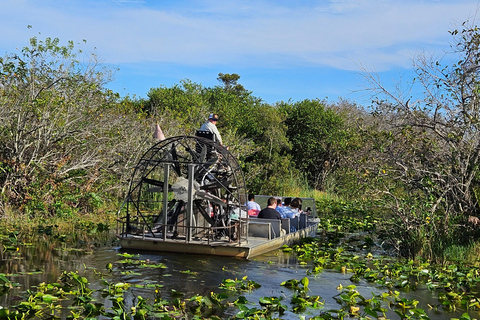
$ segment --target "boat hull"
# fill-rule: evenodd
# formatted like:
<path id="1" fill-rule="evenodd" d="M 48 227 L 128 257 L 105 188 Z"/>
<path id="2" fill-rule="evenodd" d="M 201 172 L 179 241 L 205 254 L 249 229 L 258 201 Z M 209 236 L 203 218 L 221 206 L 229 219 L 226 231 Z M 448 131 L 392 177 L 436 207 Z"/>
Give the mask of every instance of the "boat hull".
<path id="1" fill-rule="evenodd" d="M 137 250 L 178 253 L 223 256 L 234 257 L 248 259 L 270 251 L 278 249 L 285 245 L 291 245 L 298 242 L 303 238 L 316 236 L 318 224 L 313 224 L 306 228 L 271 239 L 256 237 L 249 237 L 248 240 L 241 242 L 216 242 L 212 241 L 208 243 L 204 241 L 197 241 L 193 240 L 188 242 L 184 240 L 149 238 L 140 236 L 130 235 L 123 237 L 119 237 L 122 248 L 132 250 Z"/>

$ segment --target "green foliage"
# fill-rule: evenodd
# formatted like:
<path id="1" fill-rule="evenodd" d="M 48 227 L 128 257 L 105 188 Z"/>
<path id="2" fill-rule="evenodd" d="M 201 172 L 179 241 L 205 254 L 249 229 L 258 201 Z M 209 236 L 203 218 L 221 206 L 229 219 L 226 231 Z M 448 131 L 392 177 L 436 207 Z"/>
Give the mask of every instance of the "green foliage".
<path id="1" fill-rule="evenodd" d="M 221 81 L 223 83 L 225 92 L 226 91 L 232 91 L 237 94 L 241 94 L 245 92 L 245 88 L 240 84 L 237 83 L 240 78 L 241 77 L 237 74 L 227 74 L 219 73 L 218 76 L 217 80 Z"/>
<path id="2" fill-rule="evenodd" d="M 295 165 L 301 172 L 305 172 L 310 183 L 316 189 L 324 189 L 327 175 L 339 165 L 341 159 L 346 156 L 351 149 L 350 142 L 352 135 L 350 131 L 344 124 L 342 115 L 327 107 L 325 103 L 318 100 L 304 100 L 291 105 L 284 104 L 280 106 L 281 111 L 286 114 L 287 136 L 292 145 L 292 149 L 291 154 Z"/>
<path id="3" fill-rule="evenodd" d="M 220 287 L 221 289 L 238 292 L 246 291 L 250 291 L 252 290 L 260 287 L 260 284 L 252 280 L 247 280 L 247 275 L 240 280 L 238 279 L 232 280 L 234 279 L 224 279 L 221 284 Z"/>
<path id="4" fill-rule="evenodd" d="M 28 216 L 70 219 L 80 214 L 104 211 L 123 197 L 132 168 L 143 151 L 155 142 L 152 137 L 153 125 L 160 124 L 166 136 L 192 135 L 212 112 L 220 114 L 218 125 L 225 144 L 239 161 L 245 175 L 248 191 L 259 194 L 298 195 L 310 190 L 322 190 L 347 200 L 322 199 L 318 205 L 326 212 L 341 213 L 348 225 L 355 214 L 361 216 L 364 230 L 373 229 L 369 221 L 376 221 L 376 229 L 394 250 L 404 255 L 443 259 L 446 249 L 465 244 L 480 233 L 479 229 L 468 223 L 469 216 L 478 217 L 479 169 L 479 110 L 476 105 L 478 94 L 478 28 L 466 25 L 452 33 L 457 43 L 458 62 L 450 67 L 417 61 L 418 80 L 436 85 L 437 91 L 426 90 L 426 96 L 414 103 L 392 95 L 393 101 L 377 100 L 372 115 L 353 103 L 342 100 L 333 105 L 319 99 L 267 104 L 240 83 L 240 74 L 218 73 L 219 86 L 209 88 L 185 79 L 171 87 L 162 86 L 150 89 L 147 99 L 123 98 L 103 86 L 110 80 L 112 71 L 100 67 L 94 55 L 89 55 L 90 63 L 82 61 L 84 54 L 71 41 L 62 46 L 58 38 L 30 39 L 29 45 L 17 53 L 0 57 L 0 197 L 0 215 L 11 207 Z M 365 198 L 376 202 L 365 206 Z"/>
<path id="5" fill-rule="evenodd" d="M 453 53 L 457 62 L 447 66 L 424 55 L 420 55 L 414 61 L 416 76 L 412 84 L 421 86 L 420 95 L 388 92 L 378 81 L 375 75 L 368 74 L 366 78 L 374 85 L 373 91 L 377 94 L 373 116 L 376 123 L 364 131 L 370 139 L 370 157 L 365 157 L 364 174 L 369 175 L 371 193 L 383 201 L 382 207 L 391 214 L 384 217 L 386 232 L 403 254 L 441 260 L 446 248 L 454 244 L 463 244 L 478 233 L 478 229 L 468 222 L 469 217 L 477 218 L 480 208 L 476 192 L 480 183 L 478 176 L 478 161 L 480 157 L 480 110 L 478 106 L 479 92 L 478 88 L 479 82 L 478 73 L 480 45 L 479 28 L 467 21 L 450 33 L 454 40 Z"/>
<path id="6" fill-rule="evenodd" d="M 161 115 L 170 120 L 169 126 L 174 119 L 176 124 L 180 126 L 179 132 L 188 132 L 193 133 L 194 130 L 198 129 L 208 114 L 212 112 L 206 106 L 205 95 L 203 87 L 188 80 L 182 80 L 180 85 L 175 85 L 170 88 L 164 87 L 154 88 L 150 89 L 147 95 L 149 99 L 145 104 L 145 108 L 147 112 L 155 117 Z"/>
<path id="7" fill-rule="evenodd" d="M 298 313 L 304 311 L 308 308 L 320 308 L 324 305 L 323 301 L 320 301 L 321 297 L 316 295 L 312 296 L 308 296 L 308 290 L 309 280 L 306 276 L 300 280 L 292 279 L 282 282 L 280 285 L 284 286 L 291 289 L 295 292 L 292 298 L 291 302 L 293 306 L 293 311 Z"/>
<path id="8" fill-rule="evenodd" d="M 6 293 L 15 287 L 18 287 L 20 284 L 13 282 L 8 279 L 5 274 L 0 273 L 0 296 Z"/>
<path id="9" fill-rule="evenodd" d="M 128 98 L 118 104 L 118 95 L 104 88 L 104 84 L 110 80 L 111 71 L 99 67 L 94 54 L 89 56 L 91 63 L 83 63 L 81 50 L 75 51 L 72 41 L 63 47 L 58 39 L 47 38 L 41 41 L 35 37 L 30 40 L 30 46 L 23 48 L 20 54 L 13 54 L 0 58 L 0 144 L 0 188 L 2 197 L 11 205 L 31 215 L 71 216 L 81 212 L 91 212 L 105 205 L 114 193 L 121 191 L 129 173 L 126 169 L 138 156 L 138 151 L 150 140 L 144 138 L 152 135 L 146 123 L 141 101 L 133 101 Z"/>
<path id="10" fill-rule="evenodd" d="M 80 60 L 81 50 L 75 51 L 73 41 L 62 47 L 58 39 L 39 40 L 32 37 L 29 47 L 24 48 L 21 55 L 8 55 L 0 60 L 2 89 L 0 114 L 6 121 L 0 125 L 0 142 L 7 147 L 0 151 L 0 179 L 2 195 L 11 205 L 32 216 L 71 217 L 77 214 L 101 210 L 122 195 L 131 172 L 127 169 L 135 164 L 145 147 L 153 143 L 152 134 L 154 123 L 161 125 L 166 136 L 192 134 L 205 120 L 207 114 L 214 112 L 221 116 L 218 125 L 226 144 L 238 159 L 244 171 L 249 191 L 256 193 L 277 194 L 296 194 L 308 187 L 307 177 L 313 176 L 299 162 L 298 154 L 291 152 L 292 141 L 287 135 L 285 108 L 264 103 L 238 83 L 240 75 L 219 73 L 218 79 L 223 85 L 210 88 L 185 80 L 169 88 L 163 86 L 150 89 L 148 99 L 122 98 L 102 86 L 110 79 L 110 71 L 98 68 L 97 64 L 83 64 Z M 290 106 L 293 111 L 304 105 Z M 318 124 L 312 117 L 312 127 Z"/>

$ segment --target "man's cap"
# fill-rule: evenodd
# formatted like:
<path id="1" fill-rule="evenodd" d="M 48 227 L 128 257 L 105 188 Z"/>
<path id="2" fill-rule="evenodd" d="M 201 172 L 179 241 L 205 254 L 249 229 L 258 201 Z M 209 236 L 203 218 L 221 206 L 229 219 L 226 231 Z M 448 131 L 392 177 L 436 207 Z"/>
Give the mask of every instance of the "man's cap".
<path id="1" fill-rule="evenodd" d="M 216 114 L 210 114 L 208 119 L 215 120 L 213 121 L 218 121 L 218 115 Z"/>

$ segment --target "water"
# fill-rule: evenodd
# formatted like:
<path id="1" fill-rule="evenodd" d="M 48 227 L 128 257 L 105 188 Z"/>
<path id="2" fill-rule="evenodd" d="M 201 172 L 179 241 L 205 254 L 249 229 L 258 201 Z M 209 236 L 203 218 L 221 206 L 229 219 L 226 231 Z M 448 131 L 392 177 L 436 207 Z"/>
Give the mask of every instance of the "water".
<path id="1" fill-rule="evenodd" d="M 7 294 L 0 296 L 0 306 L 15 305 L 24 298 L 24 291 L 43 282 L 49 283 L 56 282 L 63 271 L 77 271 L 88 278 L 92 289 L 97 290 L 104 288 L 95 272 L 101 272 L 109 282 L 127 282 L 132 285 L 125 297 L 127 301 L 134 303 L 136 297 L 140 295 L 145 298 L 152 298 L 153 288 L 142 288 L 142 284 L 149 283 L 161 286 L 162 298 L 170 301 L 172 290 L 185 293 L 187 298 L 196 294 L 207 295 L 211 292 L 222 292 L 219 286 L 223 279 L 240 279 L 245 277 L 261 284 L 261 288 L 248 292 L 242 293 L 250 302 L 257 303 L 261 297 L 284 297 L 282 303 L 289 306 L 293 291 L 279 284 L 292 278 L 299 280 L 307 276 L 309 265 L 303 266 L 297 263 L 295 256 L 281 251 L 275 251 L 259 256 L 252 260 L 196 255 L 161 253 L 135 252 L 135 259 L 157 264 L 162 262 L 167 268 L 143 268 L 136 265 L 126 265 L 118 262 L 126 258 L 120 255 L 125 252 L 114 244 L 95 248 L 87 246 L 81 250 L 66 250 L 66 248 L 57 248 L 46 242 L 39 242 L 32 246 L 19 246 L 19 251 L 11 250 L 0 252 L 0 273 L 7 274 L 9 279 L 20 284 L 20 288 L 14 288 Z M 339 292 L 336 288 L 340 285 L 347 286 L 354 284 L 350 281 L 350 274 L 345 274 L 332 270 L 325 270 L 317 275 L 309 275 L 309 295 L 319 295 L 325 303 L 324 310 L 341 308 L 334 298 Z M 433 306 L 439 304 L 436 294 L 420 286 L 416 291 L 403 292 L 402 297 L 420 300 L 418 307 L 423 308 L 432 319 L 447 319 L 460 316 L 465 310 L 458 310 L 454 313 L 447 313 L 429 308 L 428 304 Z M 379 294 L 389 290 L 366 282 L 354 283 L 363 297 L 369 298 L 374 294 Z M 298 319 L 299 315 L 288 311 L 282 319 Z M 228 317 L 233 316 L 239 310 L 231 308 L 226 310 L 223 316 Z M 320 310 L 307 310 L 306 317 L 318 315 Z M 387 314 L 392 319 L 400 318 L 392 311 Z M 114 265 L 111 273 L 105 268 L 110 262 Z M 99 293 L 95 298 L 99 301 L 103 300 Z M 107 309 L 109 302 L 104 300 Z"/>

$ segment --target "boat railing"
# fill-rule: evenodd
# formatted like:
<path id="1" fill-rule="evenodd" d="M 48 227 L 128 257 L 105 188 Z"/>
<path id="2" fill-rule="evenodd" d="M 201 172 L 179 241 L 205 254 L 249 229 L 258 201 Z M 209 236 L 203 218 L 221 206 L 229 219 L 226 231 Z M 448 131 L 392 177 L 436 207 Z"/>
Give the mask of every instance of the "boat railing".
<path id="1" fill-rule="evenodd" d="M 198 242 L 209 244 L 213 242 L 217 242 L 238 243 L 238 246 L 246 237 L 245 224 L 240 221 L 232 223 L 226 226 L 192 226 L 177 224 L 148 223 L 139 220 L 127 221 L 126 217 L 117 218 L 117 237 L 121 239 L 133 236 L 139 237 L 143 240 L 148 239 L 155 239 L 155 241 L 167 241 Z"/>

